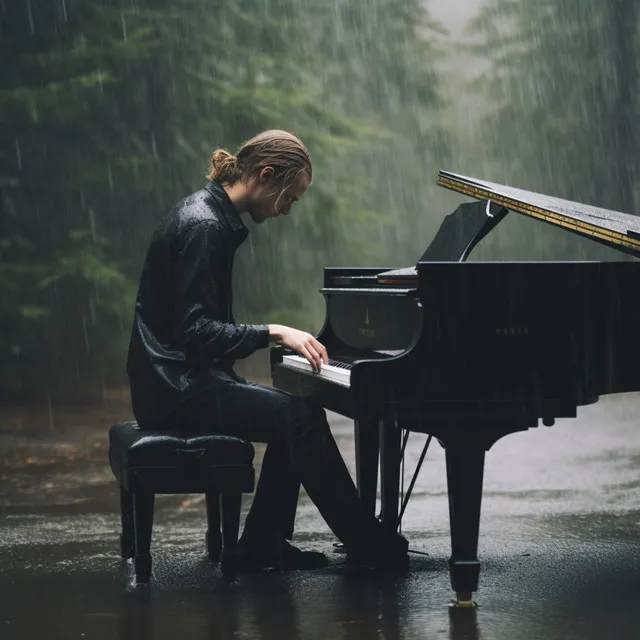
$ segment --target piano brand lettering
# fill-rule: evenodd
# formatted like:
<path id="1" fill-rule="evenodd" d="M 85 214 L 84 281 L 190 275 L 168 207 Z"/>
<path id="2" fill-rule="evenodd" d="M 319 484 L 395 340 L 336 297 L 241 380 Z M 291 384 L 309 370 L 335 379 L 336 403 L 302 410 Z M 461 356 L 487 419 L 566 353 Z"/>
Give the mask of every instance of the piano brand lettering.
<path id="1" fill-rule="evenodd" d="M 501 336 L 505 337 L 510 336 L 529 336 L 529 330 L 527 326 L 506 326 L 504 327 L 496 327 L 495 330 L 497 336 Z"/>
<path id="2" fill-rule="evenodd" d="M 374 328 L 370 328 L 369 314 L 368 307 L 365 314 L 364 326 L 359 327 L 358 332 L 360 336 L 367 337 L 376 337 L 376 332 Z"/>

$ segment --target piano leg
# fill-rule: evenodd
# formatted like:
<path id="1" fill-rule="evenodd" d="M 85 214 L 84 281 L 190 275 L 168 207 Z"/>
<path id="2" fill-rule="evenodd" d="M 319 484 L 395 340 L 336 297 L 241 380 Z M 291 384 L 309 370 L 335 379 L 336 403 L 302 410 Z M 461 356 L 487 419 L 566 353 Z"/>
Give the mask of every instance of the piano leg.
<path id="1" fill-rule="evenodd" d="M 379 435 L 378 420 L 354 420 L 354 427 L 356 470 L 356 476 L 358 492 L 367 512 L 375 518 L 378 477 L 379 445 Z"/>
<path id="2" fill-rule="evenodd" d="M 471 447 L 454 444 L 446 447 L 446 457 L 452 553 L 449 563 L 452 588 L 457 593 L 458 606 L 473 606 L 472 592 L 477 591 L 480 566 L 477 556 L 485 451 L 483 447 Z"/>
<path id="3" fill-rule="evenodd" d="M 380 421 L 380 464 L 381 486 L 381 520 L 385 528 L 391 533 L 397 532 L 399 523 L 399 504 L 401 457 L 401 430 L 395 418 L 389 414 Z"/>

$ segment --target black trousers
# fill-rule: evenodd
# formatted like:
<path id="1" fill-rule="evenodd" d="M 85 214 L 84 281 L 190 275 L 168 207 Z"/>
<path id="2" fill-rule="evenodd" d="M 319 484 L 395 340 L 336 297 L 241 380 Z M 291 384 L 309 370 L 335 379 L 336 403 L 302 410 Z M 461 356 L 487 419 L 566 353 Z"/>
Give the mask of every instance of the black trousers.
<path id="1" fill-rule="evenodd" d="M 244 380 L 238 376 L 221 374 L 215 380 L 211 389 L 185 402 L 171 419 L 175 423 L 176 419 L 183 429 L 191 431 L 206 431 L 220 433 L 267 444 L 255 497 L 245 523 L 242 540 L 250 544 L 270 545 L 292 538 L 299 490 L 301 483 L 334 534 L 349 548 L 373 541 L 380 533 L 379 522 L 364 510 L 355 486 L 330 430 L 324 409 L 310 401 L 273 388 Z"/>

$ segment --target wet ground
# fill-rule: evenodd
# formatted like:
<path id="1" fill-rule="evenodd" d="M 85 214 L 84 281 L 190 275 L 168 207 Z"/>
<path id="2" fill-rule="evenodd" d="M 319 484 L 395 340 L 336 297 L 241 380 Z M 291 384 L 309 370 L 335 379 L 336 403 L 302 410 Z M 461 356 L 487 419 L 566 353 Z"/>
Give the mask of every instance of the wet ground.
<path id="1" fill-rule="evenodd" d="M 411 570 L 406 576 L 364 576 L 347 573 L 340 555 L 332 554 L 333 566 L 317 572 L 266 573 L 241 577 L 237 584 L 225 585 L 217 568 L 206 559 L 204 544 L 204 504 L 201 496 L 160 496 L 157 501 L 153 543 L 154 571 L 150 587 L 136 587 L 131 564 L 119 559 L 117 487 L 106 462 L 106 429 L 86 424 L 68 428 L 60 418 L 29 437 L 20 428 L 0 431 L 0 638 L 187 639 L 211 638 L 338 639 L 350 640 L 410 638 L 509 640 L 619 640 L 640 638 L 640 455 L 639 394 L 607 398 L 580 411 L 578 418 L 507 437 L 496 444 L 487 457 L 480 548 L 482 567 L 476 610 L 452 610 L 447 561 L 450 551 L 443 451 L 432 445 L 403 523 L 413 550 L 429 555 L 413 554 Z M 331 550 L 333 538 L 306 497 L 300 502 L 297 542 L 312 549 Z M 351 423 L 332 414 L 332 426 L 349 466 L 354 469 Z M 415 433 L 410 439 L 407 472 L 419 454 L 425 437 Z"/>

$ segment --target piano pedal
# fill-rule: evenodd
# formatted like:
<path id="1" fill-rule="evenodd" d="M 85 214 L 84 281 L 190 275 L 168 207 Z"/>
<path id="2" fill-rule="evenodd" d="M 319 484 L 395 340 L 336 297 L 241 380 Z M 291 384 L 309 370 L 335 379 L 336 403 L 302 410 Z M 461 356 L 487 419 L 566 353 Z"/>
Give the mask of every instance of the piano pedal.
<path id="1" fill-rule="evenodd" d="M 333 543 L 333 551 L 336 553 L 346 553 L 346 548 L 344 544 L 340 542 L 337 542 Z"/>

